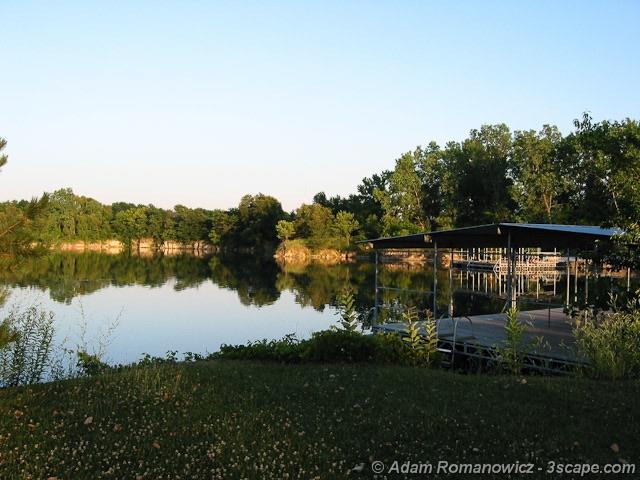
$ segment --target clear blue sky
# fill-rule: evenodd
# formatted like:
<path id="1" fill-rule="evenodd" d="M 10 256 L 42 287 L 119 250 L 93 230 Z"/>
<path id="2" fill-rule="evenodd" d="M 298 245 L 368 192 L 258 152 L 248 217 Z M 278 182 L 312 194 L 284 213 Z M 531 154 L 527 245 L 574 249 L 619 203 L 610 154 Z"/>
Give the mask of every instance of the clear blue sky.
<path id="1" fill-rule="evenodd" d="M 470 129 L 485 123 L 505 122 L 514 129 L 538 128 L 544 123 L 554 123 L 567 133 L 573 120 L 587 109 L 597 119 L 640 118 L 640 1 L 382 2 L 267 2 L 153 1 L 63 2 L 0 1 L 0 137 L 7 138 L 10 161 L 0 175 L 0 200 L 28 197 L 65 186 L 104 202 L 123 200 L 169 207 L 177 203 L 213 208 L 234 206 L 245 192 L 274 194 L 290 210 L 322 189 L 329 194 L 350 194 L 363 177 L 393 166 L 394 158 L 421 143 L 464 138 Z"/>

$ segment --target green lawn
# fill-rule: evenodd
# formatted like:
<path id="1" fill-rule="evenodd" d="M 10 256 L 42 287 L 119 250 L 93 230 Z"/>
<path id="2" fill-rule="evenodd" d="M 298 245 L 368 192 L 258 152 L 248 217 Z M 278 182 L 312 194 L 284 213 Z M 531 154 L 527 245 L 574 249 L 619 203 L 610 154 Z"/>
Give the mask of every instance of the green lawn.
<path id="1" fill-rule="evenodd" d="M 369 463 L 375 458 L 390 466 L 395 461 L 483 463 L 534 462 L 536 473 L 523 478 L 564 478 L 536 472 L 550 461 L 578 463 L 618 463 L 619 458 L 636 463 L 640 450 L 640 382 L 597 382 L 579 378 L 517 377 L 460 375 L 445 371 L 378 365 L 288 365 L 216 361 L 137 368 L 99 377 L 0 391 L 0 478 L 116 479 L 307 478 L 373 478 Z M 354 466 L 365 463 L 361 473 L 349 472 Z M 610 446 L 615 443 L 620 447 L 616 454 Z M 447 478 L 466 478 L 457 474 Z M 476 479 L 493 477 L 474 475 Z"/>

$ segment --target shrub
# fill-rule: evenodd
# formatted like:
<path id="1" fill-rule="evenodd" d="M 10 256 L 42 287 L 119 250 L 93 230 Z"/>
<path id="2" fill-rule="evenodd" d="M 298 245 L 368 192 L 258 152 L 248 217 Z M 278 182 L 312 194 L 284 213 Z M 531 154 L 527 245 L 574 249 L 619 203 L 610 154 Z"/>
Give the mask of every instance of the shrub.
<path id="1" fill-rule="evenodd" d="M 412 365 L 414 362 L 414 358 L 410 349 L 403 337 L 394 333 L 380 333 L 375 335 L 375 339 L 377 344 L 376 361 L 380 363 L 387 363 L 405 365 Z"/>
<path id="2" fill-rule="evenodd" d="M 5 346 L 0 346 L 0 386 L 12 386 L 32 384 L 42 381 L 45 373 L 51 362 L 52 344 L 54 333 L 54 313 L 41 310 L 36 306 L 32 306 L 23 311 L 15 309 L 11 310 L 7 318 L 3 321 L 1 330 L 6 342 Z"/>
<path id="3" fill-rule="evenodd" d="M 356 332 L 333 329 L 314 333 L 310 339 L 301 341 L 292 336 L 287 336 L 280 340 L 250 342 L 246 345 L 222 345 L 219 352 L 209 357 L 221 359 L 273 361 L 289 363 L 320 362 L 325 363 L 351 363 L 366 362 L 385 363 L 405 365 L 425 365 L 429 364 L 413 350 L 409 344 L 400 336 L 392 333 L 369 335 L 363 335 Z"/>
<path id="4" fill-rule="evenodd" d="M 273 361 L 295 363 L 300 361 L 302 356 L 302 348 L 301 343 L 292 335 L 288 335 L 280 340 L 266 340 L 251 342 L 246 345 L 222 345 L 218 353 L 211 356 L 214 358 L 221 358 L 239 360 L 250 360 Z"/>
<path id="5" fill-rule="evenodd" d="M 574 330 L 578 351 L 588 363 L 586 371 L 591 376 L 610 379 L 635 378 L 640 377 L 640 305 L 637 300 L 633 300 L 625 310 L 593 315 L 587 313 L 581 316 Z"/>
<path id="6" fill-rule="evenodd" d="M 81 372 L 83 374 L 89 376 L 99 375 L 104 373 L 111 369 L 109 365 L 101 361 L 99 356 L 95 354 L 90 354 L 85 351 L 79 351 L 76 353 L 77 357 L 77 367 Z"/>
<path id="7" fill-rule="evenodd" d="M 329 330 L 314 333 L 311 339 L 302 343 L 302 357 L 304 360 L 320 362 L 345 362 L 347 363 L 372 361 L 378 357 L 378 343 L 376 337 L 372 335 L 363 335 L 349 330 L 341 331 L 333 331 Z"/>

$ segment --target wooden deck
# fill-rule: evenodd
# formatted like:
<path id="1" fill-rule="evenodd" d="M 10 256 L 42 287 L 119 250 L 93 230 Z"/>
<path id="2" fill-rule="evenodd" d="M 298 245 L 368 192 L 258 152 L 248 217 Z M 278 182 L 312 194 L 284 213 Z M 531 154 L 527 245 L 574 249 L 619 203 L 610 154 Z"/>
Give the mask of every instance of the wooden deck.
<path id="1" fill-rule="evenodd" d="M 578 362 L 575 352 L 575 340 L 572 333 L 572 320 L 564 314 L 562 308 L 553 308 L 520 312 L 519 316 L 520 320 L 527 323 L 526 331 L 524 336 L 528 354 L 533 357 L 568 363 Z M 506 338 L 504 328 L 507 314 L 501 313 L 454 318 L 457 322 L 456 341 L 456 348 L 463 347 L 470 347 L 487 351 L 494 350 L 496 346 L 503 346 Z M 438 321 L 438 338 L 445 342 L 451 342 L 453 338 L 454 321 L 448 317 Z M 374 326 L 373 331 L 383 332 L 406 333 L 406 325 L 402 323 L 388 323 Z"/>

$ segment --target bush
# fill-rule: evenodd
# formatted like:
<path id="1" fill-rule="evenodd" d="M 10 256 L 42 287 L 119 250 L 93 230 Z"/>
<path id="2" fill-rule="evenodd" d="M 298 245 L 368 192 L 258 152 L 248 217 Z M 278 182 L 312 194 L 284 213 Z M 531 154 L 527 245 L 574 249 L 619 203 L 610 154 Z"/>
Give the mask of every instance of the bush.
<path id="1" fill-rule="evenodd" d="M 393 333 L 382 333 L 374 335 L 377 344 L 376 361 L 380 363 L 386 363 L 404 365 L 413 365 L 415 362 L 415 357 L 410 347 L 402 336 Z"/>
<path id="2" fill-rule="evenodd" d="M 90 354 L 85 351 L 77 351 L 77 367 L 85 376 L 93 376 L 102 374 L 112 369 L 109 365 L 101 361 L 99 356 L 95 354 Z"/>
<path id="3" fill-rule="evenodd" d="M 586 370 L 588 374 L 599 378 L 616 379 L 640 377 L 640 306 L 637 300 L 625 311 L 619 311 L 611 313 L 602 313 L 598 315 L 584 315 L 574 329 L 578 350 L 589 364 Z"/>
<path id="4" fill-rule="evenodd" d="M 1 327 L 4 345 L 0 345 L 0 386 L 12 386 L 32 384 L 42 381 L 46 371 L 51 365 L 52 342 L 54 335 L 54 317 L 53 313 L 40 310 L 37 306 L 32 306 L 23 311 L 13 309 L 2 323 Z"/>
<path id="5" fill-rule="evenodd" d="M 222 345 L 218 353 L 213 355 L 213 358 L 221 358 L 239 360 L 250 360 L 273 361 L 292 363 L 296 363 L 301 361 L 302 353 L 302 344 L 292 335 L 287 335 L 283 339 L 268 341 L 266 340 L 251 342 L 246 345 Z"/>
<path id="6" fill-rule="evenodd" d="M 369 362 L 408 365 L 427 365 L 429 362 L 417 361 L 415 350 L 398 335 L 389 333 L 385 334 L 365 335 L 355 332 L 343 330 L 328 330 L 314 333 L 309 340 L 298 340 L 291 335 L 279 340 L 250 342 L 246 345 L 223 345 L 218 352 L 212 358 L 236 360 L 254 360 L 293 363 L 320 362 L 325 363 L 350 363 Z"/>
<path id="7" fill-rule="evenodd" d="M 318 362 L 343 362 L 347 363 L 371 361 L 378 358 L 378 343 L 376 337 L 372 335 L 367 336 L 351 331 L 330 330 L 314 333 L 311 339 L 302 343 L 302 360 Z"/>

